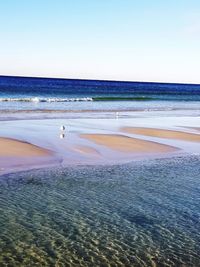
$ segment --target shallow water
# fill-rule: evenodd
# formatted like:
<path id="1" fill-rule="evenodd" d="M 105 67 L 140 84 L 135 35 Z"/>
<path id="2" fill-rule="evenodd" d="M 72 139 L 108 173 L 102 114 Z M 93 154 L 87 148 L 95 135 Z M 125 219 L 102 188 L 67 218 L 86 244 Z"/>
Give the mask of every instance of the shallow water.
<path id="1" fill-rule="evenodd" d="M 39 170 L 1 176 L 0 183 L 0 266 L 151 266 L 200 266 L 200 179 L 200 157 L 192 156 L 193 157 L 163 159 L 123 165 L 107 166 L 84 166 L 75 168 Z"/>

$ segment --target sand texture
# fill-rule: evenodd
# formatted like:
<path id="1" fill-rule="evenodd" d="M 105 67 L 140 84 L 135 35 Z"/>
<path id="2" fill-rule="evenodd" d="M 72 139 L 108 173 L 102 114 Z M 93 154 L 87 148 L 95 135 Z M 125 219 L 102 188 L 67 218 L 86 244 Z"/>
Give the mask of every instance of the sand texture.
<path id="1" fill-rule="evenodd" d="M 152 128 L 127 127 L 123 127 L 121 130 L 124 132 L 136 134 L 140 135 L 144 135 L 154 137 L 163 138 L 180 140 L 194 142 L 200 142 L 200 134 L 196 134 L 178 131 L 168 130 Z"/>
<path id="2" fill-rule="evenodd" d="M 0 156 L 3 157 L 24 157 L 43 156 L 47 156 L 51 154 L 50 150 L 44 149 L 26 142 L 21 141 L 13 139 L 5 138 L 0 138 Z"/>
<path id="3" fill-rule="evenodd" d="M 170 146 L 161 144 L 154 142 L 142 140 L 135 138 L 131 138 L 123 135 L 107 134 L 81 134 L 80 137 L 81 137 L 96 143 L 96 144 L 104 146 L 111 149 L 116 150 L 123 152 L 140 153 L 153 153 L 172 152 L 178 149 L 177 148 Z"/>

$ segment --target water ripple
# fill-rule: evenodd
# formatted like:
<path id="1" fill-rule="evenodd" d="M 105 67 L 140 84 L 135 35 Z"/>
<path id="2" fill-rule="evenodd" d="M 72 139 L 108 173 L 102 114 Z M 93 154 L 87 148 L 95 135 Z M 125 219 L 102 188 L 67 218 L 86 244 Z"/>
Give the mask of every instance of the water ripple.
<path id="1" fill-rule="evenodd" d="M 200 158 L 194 157 L 166 159 L 116 166 L 85 166 L 75 168 L 38 170 L 7 175 L 1 177 L 0 188 L 0 266 L 116 266 L 200 266 L 200 207 L 199 203 L 200 197 Z"/>

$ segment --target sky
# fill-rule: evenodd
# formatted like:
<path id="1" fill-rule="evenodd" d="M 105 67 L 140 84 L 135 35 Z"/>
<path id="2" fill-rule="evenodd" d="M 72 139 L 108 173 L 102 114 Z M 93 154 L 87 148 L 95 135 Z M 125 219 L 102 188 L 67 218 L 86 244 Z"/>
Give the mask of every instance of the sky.
<path id="1" fill-rule="evenodd" d="M 0 75 L 73 78 L 90 79 L 167 82 L 194 83 L 200 83 L 200 0 L 194 0 L 86 0 L 8 0 L 0 2 Z"/>

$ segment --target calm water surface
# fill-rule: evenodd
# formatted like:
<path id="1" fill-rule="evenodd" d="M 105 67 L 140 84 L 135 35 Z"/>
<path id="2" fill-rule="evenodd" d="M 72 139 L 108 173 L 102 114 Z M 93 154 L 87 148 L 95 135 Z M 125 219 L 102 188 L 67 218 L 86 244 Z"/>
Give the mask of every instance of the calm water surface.
<path id="1" fill-rule="evenodd" d="M 156 160 L 124 165 L 106 166 L 90 166 L 61 169 L 39 170 L 2 176 L 0 180 L 0 266 L 121 266 L 200 266 L 200 157 L 193 156 L 191 157 Z"/>

